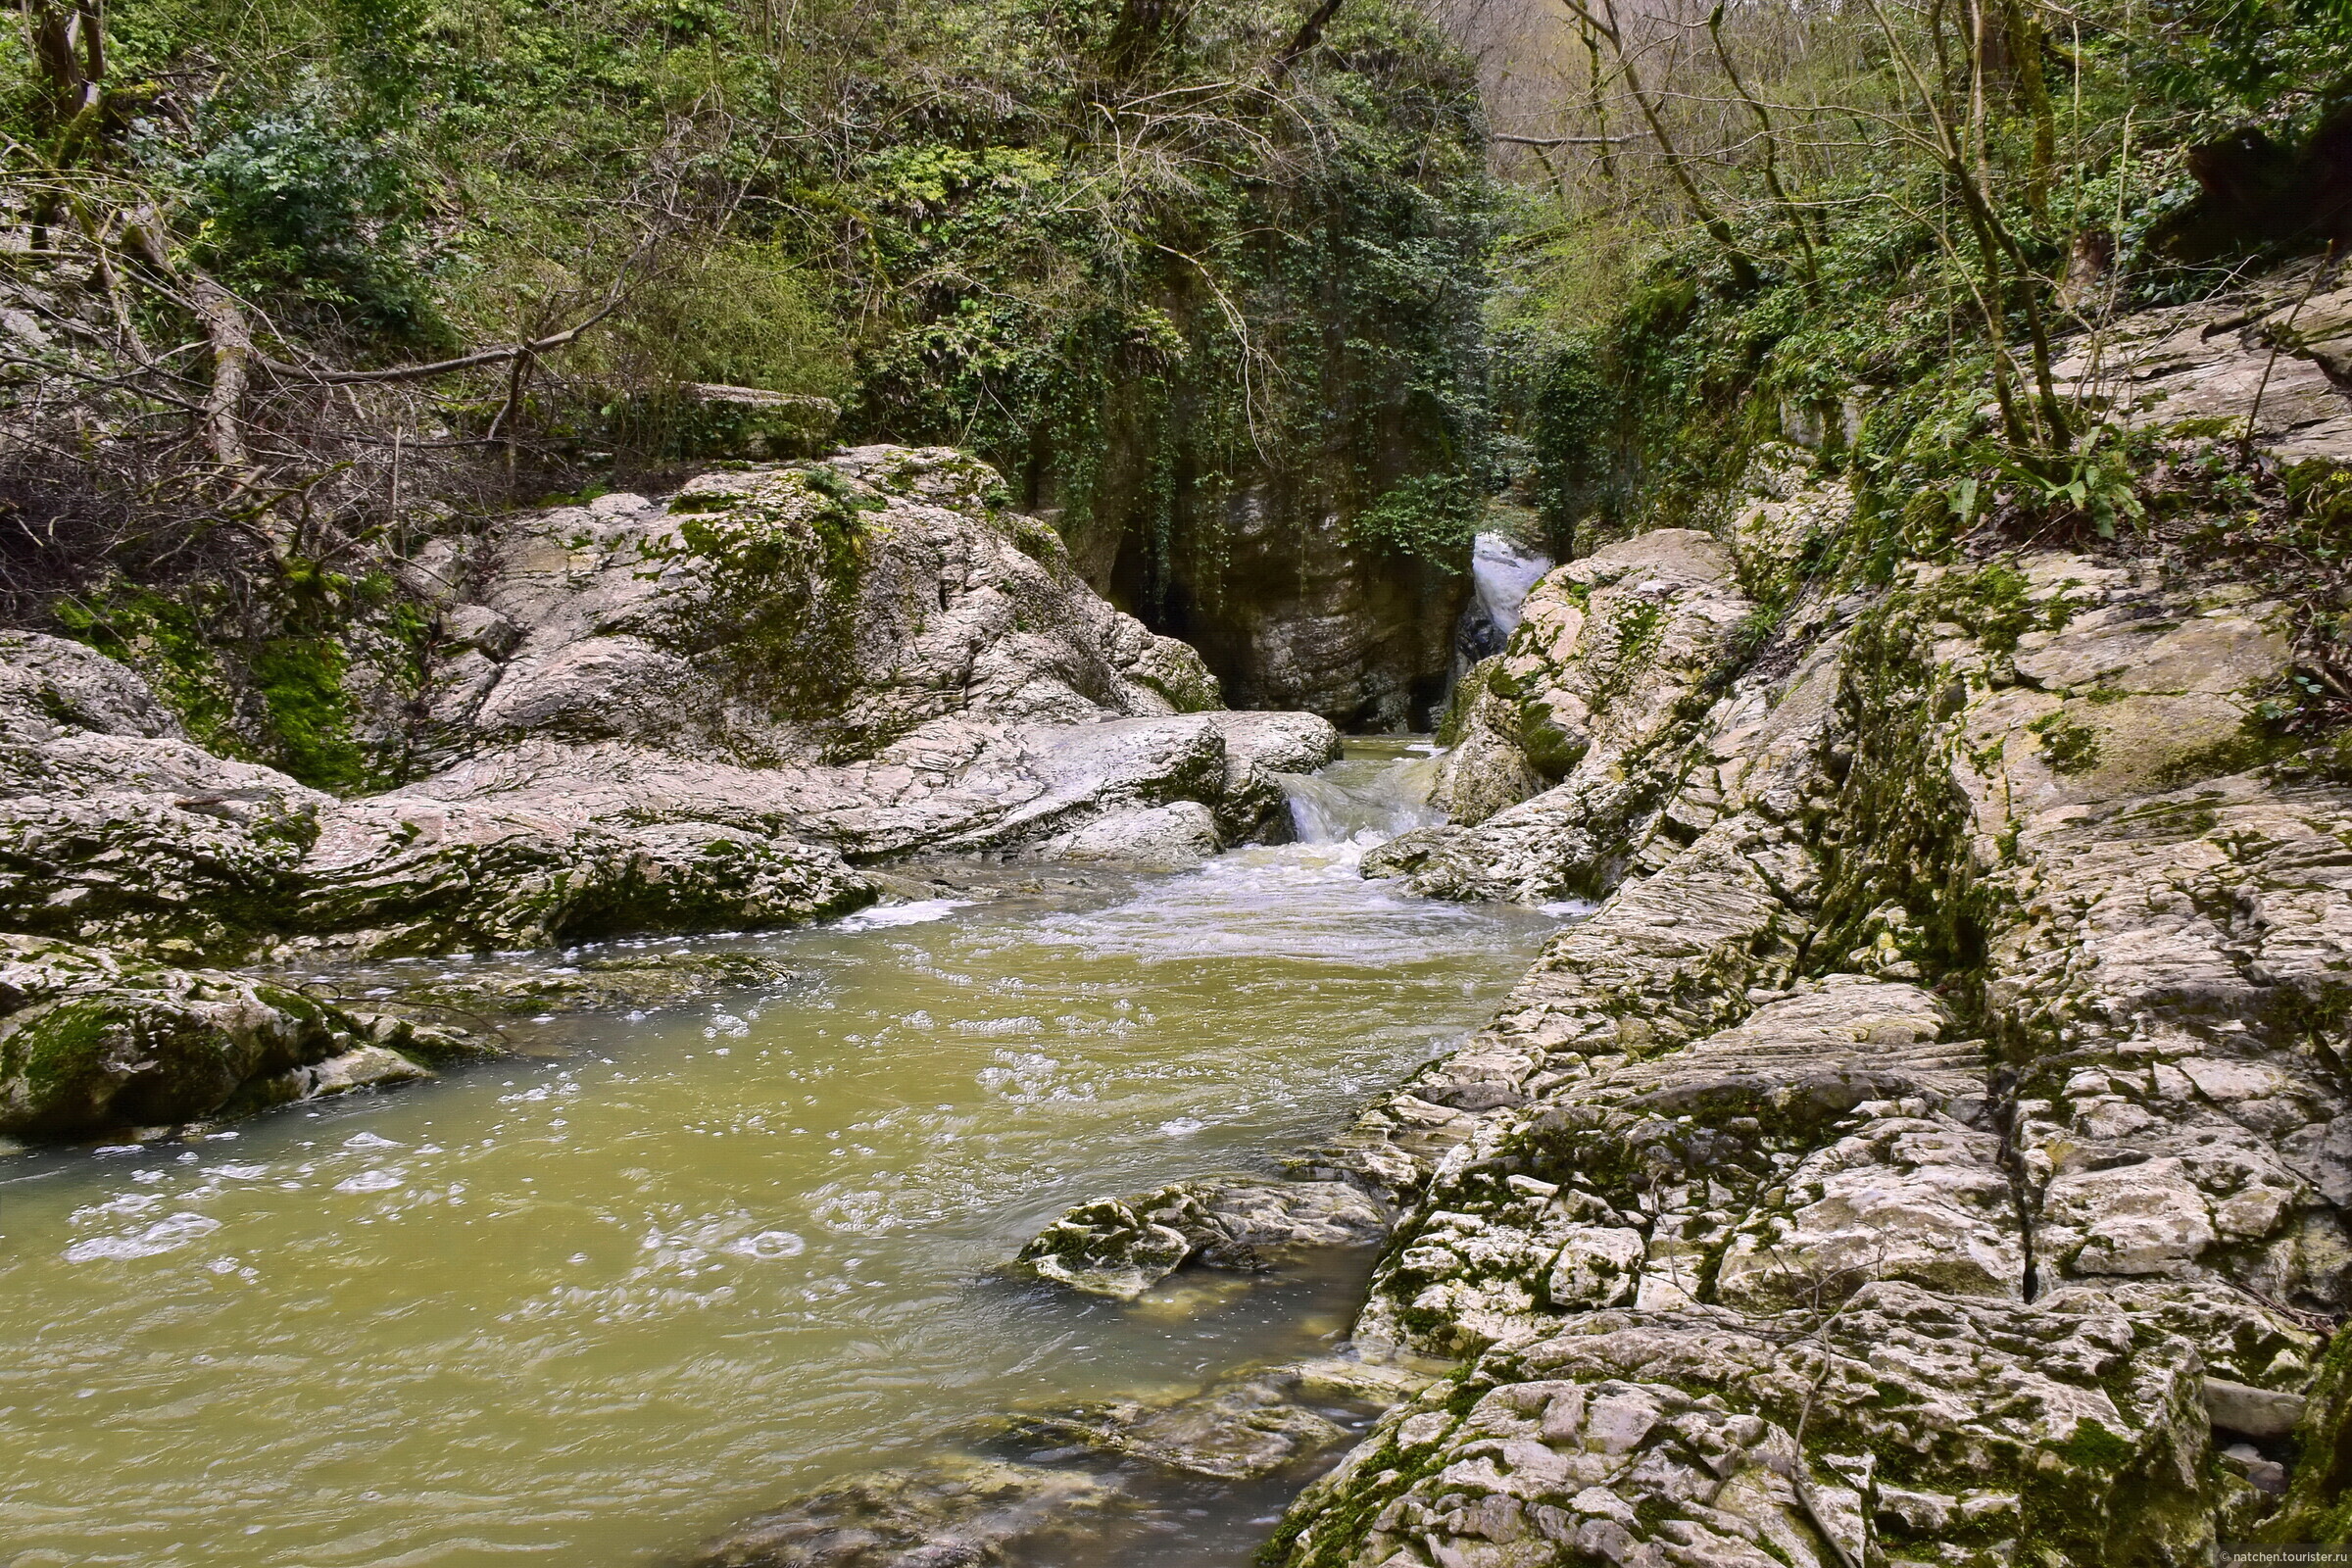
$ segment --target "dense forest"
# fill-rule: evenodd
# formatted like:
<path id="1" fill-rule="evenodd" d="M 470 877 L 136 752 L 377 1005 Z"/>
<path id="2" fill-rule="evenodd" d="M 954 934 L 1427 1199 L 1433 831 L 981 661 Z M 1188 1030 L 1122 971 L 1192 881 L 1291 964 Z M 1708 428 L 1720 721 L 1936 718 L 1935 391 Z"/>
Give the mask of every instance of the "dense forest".
<path id="1" fill-rule="evenodd" d="M 1838 559 L 1931 556 L 1995 514 L 2012 527 L 2138 525 L 2161 489 L 2274 492 L 2273 514 L 2318 515 L 2335 502 L 2206 445 L 2161 466 L 2052 378 L 2053 345 L 2151 303 L 2200 298 L 2288 257 L 2329 252 L 2352 222 L 2352 22 L 2329 0 L 2095 4 L 1548 5 L 1026 0 L 445 8 L 388 0 L 275 0 L 264 6 L 28 0 L 5 47 L 9 235 L 0 601 L 15 623 L 69 630 L 177 672 L 211 734 L 329 783 L 401 767 L 336 743 L 338 627 L 414 641 L 382 561 L 504 508 L 876 438 L 965 447 L 1006 476 L 1009 503 L 1054 523 L 1090 580 L 1161 629 L 1200 641 L 1238 701 L 1301 704 L 1381 728 L 1433 713 L 1471 536 L 1482 525 L 1544 536 L 1554 553 L 1724 506 L 1760 451 L 1793 435 L 1861 481 L 1863 518 Z M 1268 625 L 1314 612 L 1365 627 L 1384 649 L 1335 670 L 1285 666 Z"/>

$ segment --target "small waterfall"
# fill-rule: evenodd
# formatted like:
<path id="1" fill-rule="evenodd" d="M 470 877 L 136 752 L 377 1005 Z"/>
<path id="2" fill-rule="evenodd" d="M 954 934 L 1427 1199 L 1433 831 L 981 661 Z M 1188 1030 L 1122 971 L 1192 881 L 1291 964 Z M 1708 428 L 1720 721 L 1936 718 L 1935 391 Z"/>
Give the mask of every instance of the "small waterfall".
<path id="1" fill-rule="evenodd" d="M 1526 552 L 1507 535 L 1482 532 L 1476 536 L 1472 565 L 1473 591 L 1459 627 L 1456 642 L 1462 667 L 1501 651 L 1520 621 L 1522 607 L 1530 590 L 1554 564 L 1548 556 Z"/>
<path id="2" fill-rule="evenodd" d="M 1311 846 L 1381 842 L 1411 829 L 1444 821 L 1444 815 L 1429 805 L 1429 796 L 1438 778 L 1439 762 L 1433 754 L 1394 751 L 1395 742 L 1380 747 L 1378 755 L 1349 757 L 1311 775 L 1280 774 L 1298 841 Z"/>

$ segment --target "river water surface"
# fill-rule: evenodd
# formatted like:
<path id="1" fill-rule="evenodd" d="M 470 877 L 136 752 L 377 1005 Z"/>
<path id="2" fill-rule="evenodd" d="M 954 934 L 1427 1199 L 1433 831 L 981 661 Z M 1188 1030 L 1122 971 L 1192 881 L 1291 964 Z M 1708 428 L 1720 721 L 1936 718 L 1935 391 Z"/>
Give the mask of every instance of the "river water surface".
<path id="1" fill-rule="evenodd" d="M 1216 1168 L 1269 1168 L 1272 1155 L 1342 1127 L 1357 1105 L 1483 1021 L 1558 921 L 1532 910 L 1417 902 L 1355 874 L 1363 845 L 1411 822 L 1415 763 L 1397 743 L 1353 744 L 1348 760 L 1300 786 L 1294 808 L 1313 843 L 1231 853 L 1193 872 L 1067 877 L 987 898 L 904 903 L 807 932 L 688 943 L 749 949 L 789 966 L 786 983 L 651 1015 L 552 1020 L 517 1057 L 402 1092 L 297 1108 L 186 1144 L 24 1155 L 0 1165 L 0 1564 L 239 1568 L 649 1564 L 834 1474 L 933 1452 L 958 1425 L 1003 1410 L 1189 1388 L 1249 1358 L 1312 1352 L 1345 1328 L 1356 1281 L 1341 1270 L 1219 1298 L 1186 1275 L 1132 1308 L 1078 1299 L 1004 1278 L 998 1266 L 1065 1204 Z M 1262 1522 L 1244 1519 L 1136 1561 L 1238 1565 Z"/>

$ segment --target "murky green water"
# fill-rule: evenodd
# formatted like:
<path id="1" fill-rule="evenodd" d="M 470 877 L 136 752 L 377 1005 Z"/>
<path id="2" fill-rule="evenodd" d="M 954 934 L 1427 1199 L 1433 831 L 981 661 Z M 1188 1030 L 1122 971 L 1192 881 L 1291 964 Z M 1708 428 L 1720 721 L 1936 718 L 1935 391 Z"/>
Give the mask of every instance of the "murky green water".
<path id="1" fill-rule="evenodd" d="M 134 1563 L 146 1568 L 645 1563 L 838 1471 L 920 1455 L 963 1422 L 1009 1407 L 1188 1386 L 1250 1357 L 1301 1352 L 1344 1326 L 1352 1281 L 1305 1276 L 1205 1306 L 1177 1298 L 1124 1308 L 1070 1299 L 992 1272 L 1039 1224 L 1070 1201 L 1267 1156 L 1336 1128 L 1357 1103 L 1486 1016 L 1556 922 L 1533 912 L 1410 902 L 1354 875 L 1358 845 L 1328 843 L 1234 853 L 1194 873 L 1103 876 L 1060 891 L 889 908 L 822 930 L 735 942 L 789 963 L 789 983 L 663 1014 L 543 1025 L 548 1059 L 506 1062 L 408 1092 L 294 1110 L 188 1145 L 25 1156 L 0 1167 L 0 1565 Z M 1396 815 L 1362 794 L 1396 787 L 1381 748 L 1316 782 L 1308 817 L 1328 832 Z M 1239 1561 L 1213 1543 L 1184 1561 Z"/>

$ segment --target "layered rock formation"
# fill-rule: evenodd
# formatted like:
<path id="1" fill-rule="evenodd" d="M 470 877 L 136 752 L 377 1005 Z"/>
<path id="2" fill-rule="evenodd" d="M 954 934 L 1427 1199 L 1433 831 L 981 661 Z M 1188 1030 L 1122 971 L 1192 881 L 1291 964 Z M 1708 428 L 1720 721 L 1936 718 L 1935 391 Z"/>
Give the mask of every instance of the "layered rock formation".
<path id="1" fill-rule="evenodd" d="M 1312 769 L 1337 752 L 1332 726 L 1305 713 L 1226 712 L 1198 655 L 1108 607 L 1085 586 L 1050 528 L 1004 510 L 993 471 L 946 450 L 863 448 L 818 463 L 704 475 L 662 506 L 629 495 L 516 517 L 468 547 L 443 542 L 412 565 L 442 625 L 419 744 L 438 769 L 392 793 L 340 801 L 265 767 L 205 753 L 134 671 L 80 645 L 26 632 L 0 636 L 0 928 L 173 963 L 523 949 L 615 932 L 786 926 L 851 908 L 878 895 L 866 866 L 921 851 L 1178 863 L 1233 843 L 1289 835 L 1278 773 Z M 119 1120 L 171 1121 L 231 1105 L 228 1091 L 207 1105 L 171 1098 L 173 1115 L 105 1095 L 82 1120 L 27 1112 L 26 1132 Z M 303 1046 L 220 1052 L 253 1084 L 336 1054 L 307 1034 Z"/>
<path id="2" fill-rule="evenodd" d="M 1646 536 L 1553 575 L 1474 715 L 1490 753 L 1457 752 L 1454 777 L 1537 770 L 1529 710 L 1584 746 L 1560 783 L 1479 822 L 1397 841 L 1378 869 L 1458 896 L 1603 896 L 1596 914 L 1557 938 L 1492 1025 L 1298 1170 L 1357 1183 L 1406 1206 L 1354 1335 L 1363 1354 L 1456 1358 L 1463 1369 L 1392 1417 L 1292 1511 L 1278 1559 L 1290 1564 L 2187 1562 L 2259 1527 L 2284 1486 L 2326 1335 L 2352 1301 L 2352 1118 L 2340 1066 L 2352 952 L 2352 790 L 2308 771 L 2264 771 L 2251 707 L 2288 668 L 2282 611 L 2226 583 L 2164 579 L 2150 564 L 2042 553 L 1914 572 L 1883 595 L 1802 604 L 1759 660 L 1725 637 L 1745 612 L 1728 562 L 1690 538 Z M 1655 655 L 1630 680 L 1613 674 L 1631 624 L 1656 624 Z"/>

